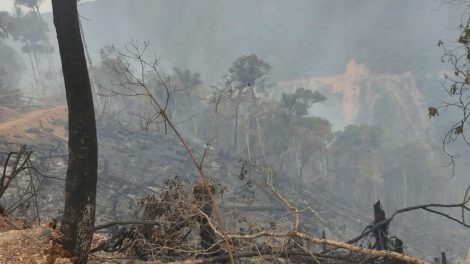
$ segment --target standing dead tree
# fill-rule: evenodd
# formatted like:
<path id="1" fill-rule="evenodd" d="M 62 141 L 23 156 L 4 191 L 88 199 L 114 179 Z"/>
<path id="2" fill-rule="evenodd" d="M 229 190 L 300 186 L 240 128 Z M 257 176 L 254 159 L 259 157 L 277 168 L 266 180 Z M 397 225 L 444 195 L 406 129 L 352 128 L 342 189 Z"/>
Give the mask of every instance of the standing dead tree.
<path id="1" fill-rule="evenodd" d="M 348 243 L 355 243 L 359 241 L 369 235 L 377 232 L 377 230 L 383 229 L 388 226 L 395 217 L 400 214 L 412 211 L 418 210 L 422 210 L 445 217 L 449 220 L 459 224 L 465 227 L 470 228 L 470 224 L 466 220 L 465 215 L 470 212 L 470 185 L 466 190 L 466 191 L 461 203 L 443 204 L 435 203 L 413 206 L 408 207 L 400 209 L 396 211 L 388 217 L 379 222 L 377 222 L 367 226 L 365 230 L 358 236 L 348 241 Z M 460 217 L 456 217 L 446 212 L 439 211 L 445 209 L 456 209 L 460 211 Z"/>
<path id="2" fill-rule="evenodd" d="M 124 91 L 109 91 L 111 95 L 116 95 L 136 97 L 141 97 L 149 103 L 151 108 L 147 115 L 142 115 L 144 129 L 148 129 L 153 125 L 163 123 L 166 135 L 170 129 L 187 153 L 196 169 L 199 176 L 199 184 L 205 188 L 211 202 L 213 211 L 225 243 L 225 248 L 229 254 L 230 263 L 234 264 L 235 261 L 233 257 L 232 246 L 230 241 L 226 234 L 224 221 L 217 203 L 212 189 L 203 167 L 206 155 L 210 148 L 209 142 L 207 143 L 203 155 L 199 158 L 195 155 L 188 142 L 178 129 L 175 122 L 171 117 L 169 106 L 172 94 L 176 92 L 171 85 L 171 79 L 161 74 L 158 68 L 158 60 L 155 54 L 154 58 L 150 60 L 146 59 L 146 53 L 149 46 L 149 42 L 144 42 L 142 47 L 138 42 L 132 42 L 124 47 L 124 51 L 114 48 L 114 52 L 118 55 L 117 57 L 118 63 L 112 66 L 114 71 L 123 77 L 119 85 Z M 157 87 L 153 87 L 149 84 L 152 79 L 157 82 Z M 134 72 L 131 65 L 137 65 L 138 71 Z M 219 99 L 225 97 L 221 96 Z"/>
<path id="3" fill-rule="evenodd" d="M 451 124 L 442 141 L 442 148 L 444 152 L 450 159 L 449 165 L 452 167 L 452 176 L 454 173 L 455 159 L 459 156 L 448 149 L 450 144 L 461 139 L 466 145 L 470 146 L 470 142 L 467 135 L 470 122 L 470 41 L 470 15 L 466 21 L 462 21 L 460 25 L 461 33 L 458 39 L 458 45 L 449 48 L 442 40 L 438 41 L 437 46 L 443 49 L 443 54 L 441 58 L 442 63 L 447 63 L 450 67 L 449 71 L 445 73 L 443 82 L 441 83 L 449 98 L 443 99 L 441 105 L 428 107 L 428 114 L 429 118 L 438 117 L 441 109 L 456 111 L 457 121 Z M 459 0 L 455 2 L 463 2 Z"/>
<path id="4" fill-rule="evenodd" d="M 23 145 L 16 150 L 5 153 L 0 153 L 0 158 L 3 162 L 2 171 L 0 175 L 0 198 L 3 202 L 0 206 L 0 214 L 11 215 L 33 215 L 35 220 L 41 224 L 40 209 L 38 201 L 38 196 L 40 191 L 46 178 L 52 178 L 47 175 L 47 165 L 42 173 L 33 163 L 32 158 L 33 151 L 28 149 Z"/>
<path id="5" fill-rule="evenodd" d="M 69 151 L 68 164 L 65 186 L 65 205 L 63 217 L 60 229 L 64 236 L 63 246 L 76 258 L 75 263 L 86 263 L 91 243 L 95 218 L 98 161 L 98 152 L 95 117 L 92 93 L 80 30 L 76 0 L 52 0 L 54 24 L 56 28 L 68 108 L 68 147 Z"/>
<path id="6" fill-rule="evenodd" d="M 29 164 L 32 151 L 27 151 L 24 145 L 18 152 L 12 152 L 8 153 L 4 163 L 2 174 L 0 178 L 0 199 L 9 187 L 13 180 L 22 172 L 26 169 Z"/>

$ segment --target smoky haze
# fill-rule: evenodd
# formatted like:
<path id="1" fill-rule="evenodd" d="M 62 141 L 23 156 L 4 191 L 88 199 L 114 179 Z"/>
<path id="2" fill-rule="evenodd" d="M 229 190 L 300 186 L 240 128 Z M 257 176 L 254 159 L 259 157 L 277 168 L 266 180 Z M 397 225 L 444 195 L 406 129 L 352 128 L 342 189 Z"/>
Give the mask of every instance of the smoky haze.
<path id="1" fill-rule="evenodd" d="M 438 1 L 408 1 L 404 0 L 394 1 L 311 1 L 307 0 L 291 1 L 246 0 L 238 1 L 162 1 L 144 0 L 136 1 L 114 0 L 102 0 L 93 4 L 83 5 L 80 10 L 85 19 L 84 25 L 92 52 L 96 55 L 99 48 L 112 43 L 119 45 L 125 43 L 130 39 L 149 40 L 161 56 L 164 65 L 198 70 L 206 81 L 219 80 L 234 59 L 243 54 L 255 53 L 273 66 L 271 77 L 274 81 L 309 76 L 342 73 L 346 63 L 352 59 L 367 64 L 374 72 L 402 72 L 410 70 L 426 70 L 440 68 L 440 62 L 434 58 L 441 54 L 435 45 L 439 39 L 454 40 L 458 29 L 456 25 L 459 21 L 456 8 L 440 5 Z"/>
<path id="2" fill-rule="evenodd" d="M 253 218 L 255 223 L 266 223 L 266 219 L 281 219 L 275 199 L 262 189 L 265 184 L 257 166 L 268 166 L 275 171 L 274 183 L 294 201 L 314 212 L 302 218 L 308 222 L 306 229 L 319 237 L 324 230 L 331 238 L 345 241 L 360 233 L 372 220 L 372 205 L 379 199 L 388 216 L 398 209 L 419 204 L 460 202 L 469 183 L 467 175 L 470 147 L 459 144 L 450 147 L 451 152 L 460 155 L 453 172 L 448 166 L 449 156 L 442 151 L 442 140 L 451 125 L 458 120 L 456 111 L 441 111 L 438 119 L 429 119 L 428 106 L 440 103 L 447 94 L 442 87 L 443 73 L 451 71 L 450 65 L 441 62 L 443 50 L 437 44 L 440 39 L 451 46 L 457 44 L 465 6 L 444 4 L 439 0 L 231 0 L 97 0 L 80 2 L 79 8 L 90 73 L 93 82 L 100 143 L 100 186 L 98 202 L 98 220 L 128 219 L 136 216 L 141 196 L 161 191 L 172 177 L 178 176 L 190 182 L 196 181 L 196 174 L 185 153 L 164 121 L 145 123 L 157 114 L 148 99 L 121 96 L 139 86 L 127 87 L 124 80 L 132 73 L 144 76 L 156 97 L 165 97 L 165 82 L 152 75 L 154 69 L 146 69 L 142 74 L 138 61 L 130 61 L 128 73 L 117 67 L 124 57 L 115 48 L 125 53 L 129 43 L 149 43 L 148 54 L 157 53 L 159 73 L 175 87 L 167 101 L 169 114 L 196 154 L 206 158 L 208 174 L 227 188 L 227 207 L 223 213 L 234 218 L 226 221 L 235 228 L 243 225 L 236 220 L 246 212 L 236 212 L 237 208 L 247 208 L 259 214 Z M 10 109 L 24 109 L 18 115 L 0 111 L 0 139 L 10 142 L 27 142 L 44 152 L 52 145 L 57 146 L 57 157 L 66 152 L 64 96 L 59 57 L 51 12 L 43 11 L 40 17 L 48 23 L 50 30 L 36 25 L 45 36 L 41 40 L 53 47 L 42 54 L 31 52 L 22 37 L 29 36 L 27 20 L 18 23 L 19 38 L 0 39 L 0 68 L 6 69 L 6 75 L 0 75 L 0 89 L 21 94 L 21 107 L 16 108 L 0 96 L 0 106 Z M 442 217 L 419 211 L 407 214 L 391 223 L 390 232 L 404 241 L 406 252 L 429 260 L 445 251 L 453 261 L 462 260 L 466 253 L 469 231 Z M 231 92 L 214 114 L 213 92 L 223 92 L 228 79 Z M 56 161 L 53 173 L 64 174 L 66 160 Z M 241 65 L 255 64 L 253 72 L 244 73 Z M 58 208 L 48 208 L 47 214 L 54 216 L 62 214 Z M 58 198 L 46 194 L 44 205 Z M 20 125 L 1 124 L 16 119 Z M 272 208 L 267 212 L 258 212 L 256 208 Z M 249 204 L 243 204 L 245 197 L 251 197 Z M 363 240 L 361 246 L 366 247 L 370 240 Z"/>

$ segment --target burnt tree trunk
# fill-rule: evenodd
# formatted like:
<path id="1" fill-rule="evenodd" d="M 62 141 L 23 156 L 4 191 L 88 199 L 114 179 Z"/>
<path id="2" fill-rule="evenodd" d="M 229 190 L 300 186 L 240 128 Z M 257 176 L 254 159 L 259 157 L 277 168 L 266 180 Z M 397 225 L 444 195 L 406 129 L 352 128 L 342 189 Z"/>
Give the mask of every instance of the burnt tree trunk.
<path id="1" fill-rule="evenodd" d="M 198 204 L 202 212 L 203 212 L 210 217 L 213 209 L 211 199 L 206 186 L 205 187 L 205 183 L 199 182 L 195 184 L 193 191 L 194 196 L 198 202 Z M 210 226 L 208 221 L 205 217 L 201 216 L 198 219 L 200 231 L 199 233 L 200 237 L 200 245 L 203 250 L 208 250 L 214 245 L 215 241 L 216 235 L 214 231 Z M 213 186 L 208 185 L 212 192 L 216 191 Z M 217 251 L 217 249 L 212 249 L 212 251 Z M 210 254 L 211 257 L 214 254 Z"/>
<path id="2" fill-rule="evenodd" d="M 383 250 L 387 250 L 388 248 L 387 244 L 388 224 L 379 228 L 375 231 L 374 232 L 375 242 L 376 244 L 374 248 L 376 249 Z M 378 224 L 386 219 L 384 210 L 382 208 L 381 203 L 379 200 L 378 202 L 374 204 L 373 209 L 374 207 L 374 224 Z"/>
<path id="3" fill-rule="evenodd" d="M 56 28 L 67 100 L 69 124 L 69 139 L 68 143 L 69 153 L 68 166 L 65 185 L 65 207 L 60 229 L 64 236 L 63 246 L 76 258 L 75 263 L 86 263 L 93 233 L 95 214 L 97 175 L 97 141 L 94 109 L 90 82 L 79 25 L 77 6 L 77 0 L 52 0 L 54 23 Z"/>

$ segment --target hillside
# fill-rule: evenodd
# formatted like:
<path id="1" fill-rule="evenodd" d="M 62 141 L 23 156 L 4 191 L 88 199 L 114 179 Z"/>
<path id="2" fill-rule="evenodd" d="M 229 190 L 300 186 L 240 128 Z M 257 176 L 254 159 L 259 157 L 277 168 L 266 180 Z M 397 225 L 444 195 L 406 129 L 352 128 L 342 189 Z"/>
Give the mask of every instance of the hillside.
<path id="1" fill-rule="evenodd" d="M 99 170 L 97 209 L 97 224 L 105 223 L 110 221 L 135 219 L 142 213 L 141 200 L 144 196 L 162 192 L 168 182 L 178 176 L 189 184 L 196 180 L 195 172 L 186 154 L 178 142 L 171 137 L 155 133 L 134 132 L 130 133 L 117 124 L 112 123 L 99 128 L 100 165 Z M 20 135 L 21 137 L 10 137 L 20 143 L 24 140 L 34 140 L 35 144 L 30 145 L 36 152 L 42 163 L 49 163 L 48 155 L 52 155 L 48 176 L 55 177 L 46 180 L 39 191 L 38 204 L 43 220 L 60 215 L 63 202 L 63 181 L 57 180 L 64 177 L 66 160 L 64 153 L 65 138 L 58 132 L 64 130 L 66 125 L 64 106 L 55 106 L 49 108 L 32 111 L 0 123 L 3 135 Z M 215 155 L 207 165 L 207 173 L 219 179 L 225 191 L 220 205 L 231 229 L 237 230 L 248 224 L 254 224 L 262 227 L 267 224 L 264 219 L 278 219 L 279 228 L 286 224 L 283 216 L 288 210 L 266 187 L 264 174 L 255 173 L 240 180 L 240 165 L 237 157 Z M 313 234 L 320 235 L 322 230 L 326 231 L 329 237 L 341 240 L 346 240 L 357 235 L 371 221 L 370 206 L 358 206 L 339 194 L 332 193 L 321 185 L 299 190 L 291 186 L 285 179 L 279 178 L 279 189 L 300 208 L 310 208 L 303 214 L 304 228 Z M 443 236 L 439 230 L 430 230 L 413 221 L 413 217 L 424 217 L 420 214 L 411 214 L 403 217 L 393 228 L 393 232 L 406 242 L 406 252 L 421 256 L 432 256 L 435 252 L 432 246 L 434 243 L 453 257 L 462 257 L 467 247 L 462 245 L 466 232 L 462 232 L 460 227 L 453 227 L 449 229 L 450 234 Z M 42 243 L 36 240 L 44 230 L 38 229 L 9 233 L 9 234 Z M 254 223 L 245 223 L 236 219 L 248 217 Z M 2 148 L 5 152 L 11 145 L 2 141 Z M 47 247 L 48 240 L 37 249 L 42 250 Z M 201 153 L 202 149 L 194 144 L 194 151 Z M 14 187 L 9 193 L 15 193 Z M 26 235 L 20 232 L 31 232 Z M 406 230 L 416 230 L 411 233 Z M 53 148 L 53 153 L 48 152 Z"/>
<path id="2" fill-rule="evenodd" d="M 40 143 L 44 144 L 51 143 L 58 140 L 60 141 L 67 140 L 66 122 L 67 110 L 66 106 L 59 105 L 57 106 L 51 106 L 26 113 L 20 114 L 16 113 L 7 119 L 2 121 L 0 124 L 0 133 L 2 140 L 13 142 L 20 142 L 24 144 L 36 144 Z"/>

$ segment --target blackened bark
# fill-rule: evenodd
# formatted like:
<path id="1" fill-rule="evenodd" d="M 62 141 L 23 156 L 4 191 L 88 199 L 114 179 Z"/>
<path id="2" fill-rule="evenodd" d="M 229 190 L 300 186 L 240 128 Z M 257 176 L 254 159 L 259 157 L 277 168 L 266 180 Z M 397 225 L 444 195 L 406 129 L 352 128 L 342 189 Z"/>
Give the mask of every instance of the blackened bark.
<path id="1" fill-rule="evenodd" d="M 86 263 L 93 232 L 95 213 L 97 174 L 97 143 L 95 117 L 90 81 L 80 32 L 77 8 L 77 0 L 52 0 L 54 21 L 57 33 L 68 108 L 69 126 L 69 156 L 65 187 L 65 204 L 64 213 L 60 229 L 64 235 L 64 247 L 77 258 L 75 263 Z"/>
<path id="2" fill-rule="evenodd" d="M 388 224 L 384 225 L 375 231 L 374 232 L 375 241 L 376 245 L 374 248 L 376 249 L 383 250 L 388 250 L 387 241 L 386 241 L 388 233 Z M 379 200 L 378 202 L 374 204 L 374 224 L 377 224 L 384 221 L 386 219 L 384 210 L 382 208 L 381 203 Z"/>
<path id="3" fill-rule="evenodd" d="M 211 217 L 213 211 L 211 199 L 209 194 L 207 188 L 204 183 L 199 182 L 194 186 L 193 193 L 199 204 L 201 211 L 205 213 L 207 216 Z M 202 249 L 207 250 L 214 246 L 216 235 L 214 231 L 209 224 L 208 220 L 205 217 L 201 216 L 197 218 L 198 220 L 200 228 L 200 244 Z M 212 192 L 216 191 L 212 185 L 208 185 Z M 217 251 L 216 248 L 211 251 Z M 208 255 L 213 257 L 213 254 Z"/>

